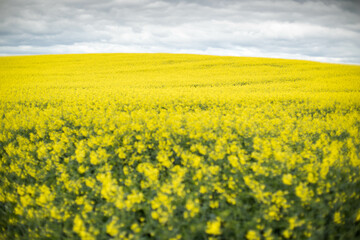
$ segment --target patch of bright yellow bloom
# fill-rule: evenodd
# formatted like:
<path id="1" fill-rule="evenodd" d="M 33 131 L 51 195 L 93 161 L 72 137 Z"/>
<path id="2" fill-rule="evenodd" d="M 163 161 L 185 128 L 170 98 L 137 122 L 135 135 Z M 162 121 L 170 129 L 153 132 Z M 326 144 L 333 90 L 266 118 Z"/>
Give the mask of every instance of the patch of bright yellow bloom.
<path id="1" fill-rule="evenodd" d="M 211 221 L 207 222 L 207 227 L 205 232 L 208 234 L 215 235 L 221 235 L 221 218 L 217 217 L 216 219 Z"/>
<path id="2" fill-rule="evenodd" d="M 287 174 L 283 175 L 282 179 L 283 183 L 287 185 L 291 185 L 293 180 L 292 180 L 293 178 L 291 174 Z"/>
<path id="3" fill-rule="evenodd" d="M 261 239 L 260 236 L 258 232 L 254 230 L 249 230 L 246 235 L 246 239 L 249 240 L 259 240 Z"/>
<path id="4" fill-rule="evenodd" d="M 292 60 L 164 54 L 87 54 L 83 55 L 63 55 L 8 57 L 0 57 L 0 230 L 0 239 L 238 239 L 354 239 L 359 237 L 360 221 L 360 67 Z"/>

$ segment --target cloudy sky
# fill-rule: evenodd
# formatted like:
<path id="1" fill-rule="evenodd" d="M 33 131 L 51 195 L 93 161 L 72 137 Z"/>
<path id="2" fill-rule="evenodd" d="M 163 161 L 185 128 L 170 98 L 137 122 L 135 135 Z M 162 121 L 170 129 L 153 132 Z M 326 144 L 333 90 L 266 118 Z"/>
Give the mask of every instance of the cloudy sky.
<path id="1" fill-rule="evenodd" d="M 329 62 L 352 63 L 360 64 L 360 0 L 224 0 L 79 0 L 0 0 L 0 55 L 15 55 L 73 53 L 126 52 L 143 52 L 192 53 L 218 55 L 251 56 L 302 59 Z"/>

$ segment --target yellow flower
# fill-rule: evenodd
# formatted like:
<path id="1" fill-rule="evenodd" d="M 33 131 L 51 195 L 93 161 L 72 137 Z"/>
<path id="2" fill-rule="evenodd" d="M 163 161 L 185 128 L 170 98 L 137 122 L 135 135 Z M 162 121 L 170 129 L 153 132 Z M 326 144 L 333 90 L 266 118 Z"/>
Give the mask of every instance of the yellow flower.
<path id="1" fill-rule="evenodd" d="M 272 229 L 267 229 L 263 234 L 263 235 L 265 239 L 266 240 L 273 240 L 274 238 L 272 235 Z"/>
<path id="2" fill-rule="evenodd" d="M 86 151 L 84 141 L 82 141 L 84 140 L 80 141 L 78 145 L 76 150 L 75 151 L 76 161 L 77 159 L 78 163 L 80 163 L 84 162 L 86 154 Z"/>
<path id="3" fill-rule="evenodd" d="M 59 220 L 62 218 L 60 213 L 58 209 L 56 207 L 52 207 L 50 211 L 50 214 L 52 218 Z"/>
<path id="4" fill-rule="evenodd" d="M 172 165 L 172 163 L 169 158 L 167 153 L 164 151 L 160 151 L 157 156 L 157 159 L 160 164 L 168 168 Z"/>
<path id="5" fill-rule="evenodd" d="M 95 182 L 95 179 L 91 178 L 86 178 L 85 181 L 86 186 L 91 187 L 89 188 L 93 188 L 95 184 L 96 180 Z"/>
<path id="6" fill-rule="evenodd" d="M 298 220 L 297 217 L 292 217 L 288 219 L 289 223 L 289 228 L 290 230 L 294 230 L 294 228 L 302 226 L 305 222 L 304 220 Z"/>
<path id="7" fill-rule="evenodd" d="M 287 229 L 283 231 L 282 234 L 286 239 L 290 238 L 292 234 L 292 232 L 288 229 Z"/>
<path id="8" fill-rule="evenodd" d="M 189 213 L 191 217 L 193 217 L 198 213 L 199 213 L 200 210 L 199 205 L 199 201 L 198 199 L 192 200 L 193 199 L 188 199 L 185 206 Z"/>
<path id="9" fill-rule="evenodd" d="M 228 160 L 232 167 L 238 169 L 240 167 L 239 160 L 237 157 L 238 156 L 232 155 L 231 154 L 228 158 Z"/>
<path id="10" fill-rule="evenodd" d="M 182 236 L 180 235 L 182 234 L 178 234 L 174 237 L 169 239 L 170 240 L 180 240 Z"/>
<path id="11" fill-rule="evenodd" d="M 97 153 L 92 151 L 90 154 L 90 163 L 94 165 L 96 165 L 100 163 L 100 161 L 97 154 L 95 154 Z"/>
<path id="12" fill-rule="evenodd" d="M 360 221 L 360 208 L 357 212 L 356 219 L 355 221 Z"/>
<path id="13" fill-rule="evenodd" d="M 33 200 L 29 195 L 25 195 L 20 197 L 20 201 L 23 207 L 25 207 L 29 205 L 32 205 L 30 204 L 34 201 Z"/>
<path id="14" fill-rule="evenodd" d="M 246 235 L 246 239 L 249 240 L 260 240 L 260 236 L 258 232 L 254 230 L 249 230 Z"/>
<path id="15" fill-rule="evenodd" d="M 218 216 L 215 220 L 207 222 L 206 233 L 209 234 L 216 235 L 220 235 L 221 233 L 221 218 L 219 217 Z"/>
<path id="16" fill-rule="evenodd" d="M 290 174 L 286 174 L 284 175 L 283 175 L 282 179 L 283 183 L 287 185 L 291 185 L 293 180 L 293 176 Z"/>
<path id="17" fill-rule="evenodd" d="M 141 229 L 137 223 L 133 223 L 135 224 L 132 224 L 130 228 L 131 228 L 131 230 L 135 233 L 137 233 L 141 231 Z"/>
<path id="18" fill-rule="evenodd" d="M 311 172 L 307 174 L 309 175 L 308 176 L 307 179 L 309 183 L 316 183 L 317 182 L 317 178 L 315 174 Z"/>
<path id="19" fill-rule="evenodd" d="M 131 190 L 133 191 L 127 196 L 127 198 L 124 203 L 126 206 L 128 210 L 130 210 L 134 204 L 140 203 L 142 202 L 144 197 L 142 192 L 139 192 L 135 190 Z"/>
<path id="20" fill-rule="evenodd" d="M 342 220 L 342 216 L 340 212 L 338 210 L 336 213 L 335 211 L 334 218 L 334 222 L 338 224 L 342 224 L 343 223 Z"/>
<path id="21" fill-rule="evenodd" d="M 295 188 L 295 192 L 297 196 L 301 199 L 301 201 L 306 203 L 310 201 L 314 194 L 313 191 L 308 188 L 305 183 L 301 183 Z"/>
<path id="22" fill-rule="evenodd" d="M 119 227 L 117 223 L 118 222 L 118 218 L 116 216 L 112 218 L 111 222 L 107 224 L 106 229 L 106 233 L 107 233 L 112 236 L 114 237 L 114 236 L 118 235 L 119 231 Z"/>
<path id="23" fill-rule="evenodd" d="M 80 165 L 78 168 L 78 172 L 81 174 L 85 172 L 86 171 L 86 167 L 85 169 L 84 165 Z"/>
<path id="24" fill-rule="evenodd" d="M 84 222 L 83 221 L 79 215 L 76 215 L 74 219 L 74 223 L 73 230 L 75 232 L 82 238 L 87 235 L 87 234 Z"/>
<path id="25" fill-rule="evenodd" d="M 212 208 L 218 208 L 219 206 L 219 202 L 217 201 L 210 201 L 209 207 L 210 206 Z"/>

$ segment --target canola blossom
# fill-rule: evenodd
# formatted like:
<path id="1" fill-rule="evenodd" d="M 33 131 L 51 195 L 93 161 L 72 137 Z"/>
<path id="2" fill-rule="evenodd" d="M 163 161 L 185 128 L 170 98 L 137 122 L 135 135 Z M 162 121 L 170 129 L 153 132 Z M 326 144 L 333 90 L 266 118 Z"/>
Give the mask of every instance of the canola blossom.
<path id="1" fill-rule="evenodd" d="M 355 239 L 360 237 L 360 66 L 329 64 L 294 60 L 166 54 L 85 54 L 81 55 L 64 55 L 0 57 L 0 239 L 236 239 Z"/>

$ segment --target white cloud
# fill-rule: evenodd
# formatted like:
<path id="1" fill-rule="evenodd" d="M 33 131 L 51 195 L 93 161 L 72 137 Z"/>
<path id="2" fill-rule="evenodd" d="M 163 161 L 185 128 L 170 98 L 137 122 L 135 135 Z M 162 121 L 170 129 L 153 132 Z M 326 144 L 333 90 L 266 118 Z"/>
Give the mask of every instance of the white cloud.
<path id="1" fill-rule="evenodd" d="M 110 52 L 156 52 L 189 53 L 224 55 L 278 57 L 349 63 L 360 63 L 360 16 L 353 9 L 359 9 L 355 1 L 323 1 L 275 0 L 271 1 L 259 0 L 236 1 L 228 0 L 199 0 L 195 1 L 185 0 L 162 1 L 144 0 L 118 0 L 108 1 L 62 0 L 56 1 L 26 0 L 3 0 L 0 4 L 0 55 Z"/>

